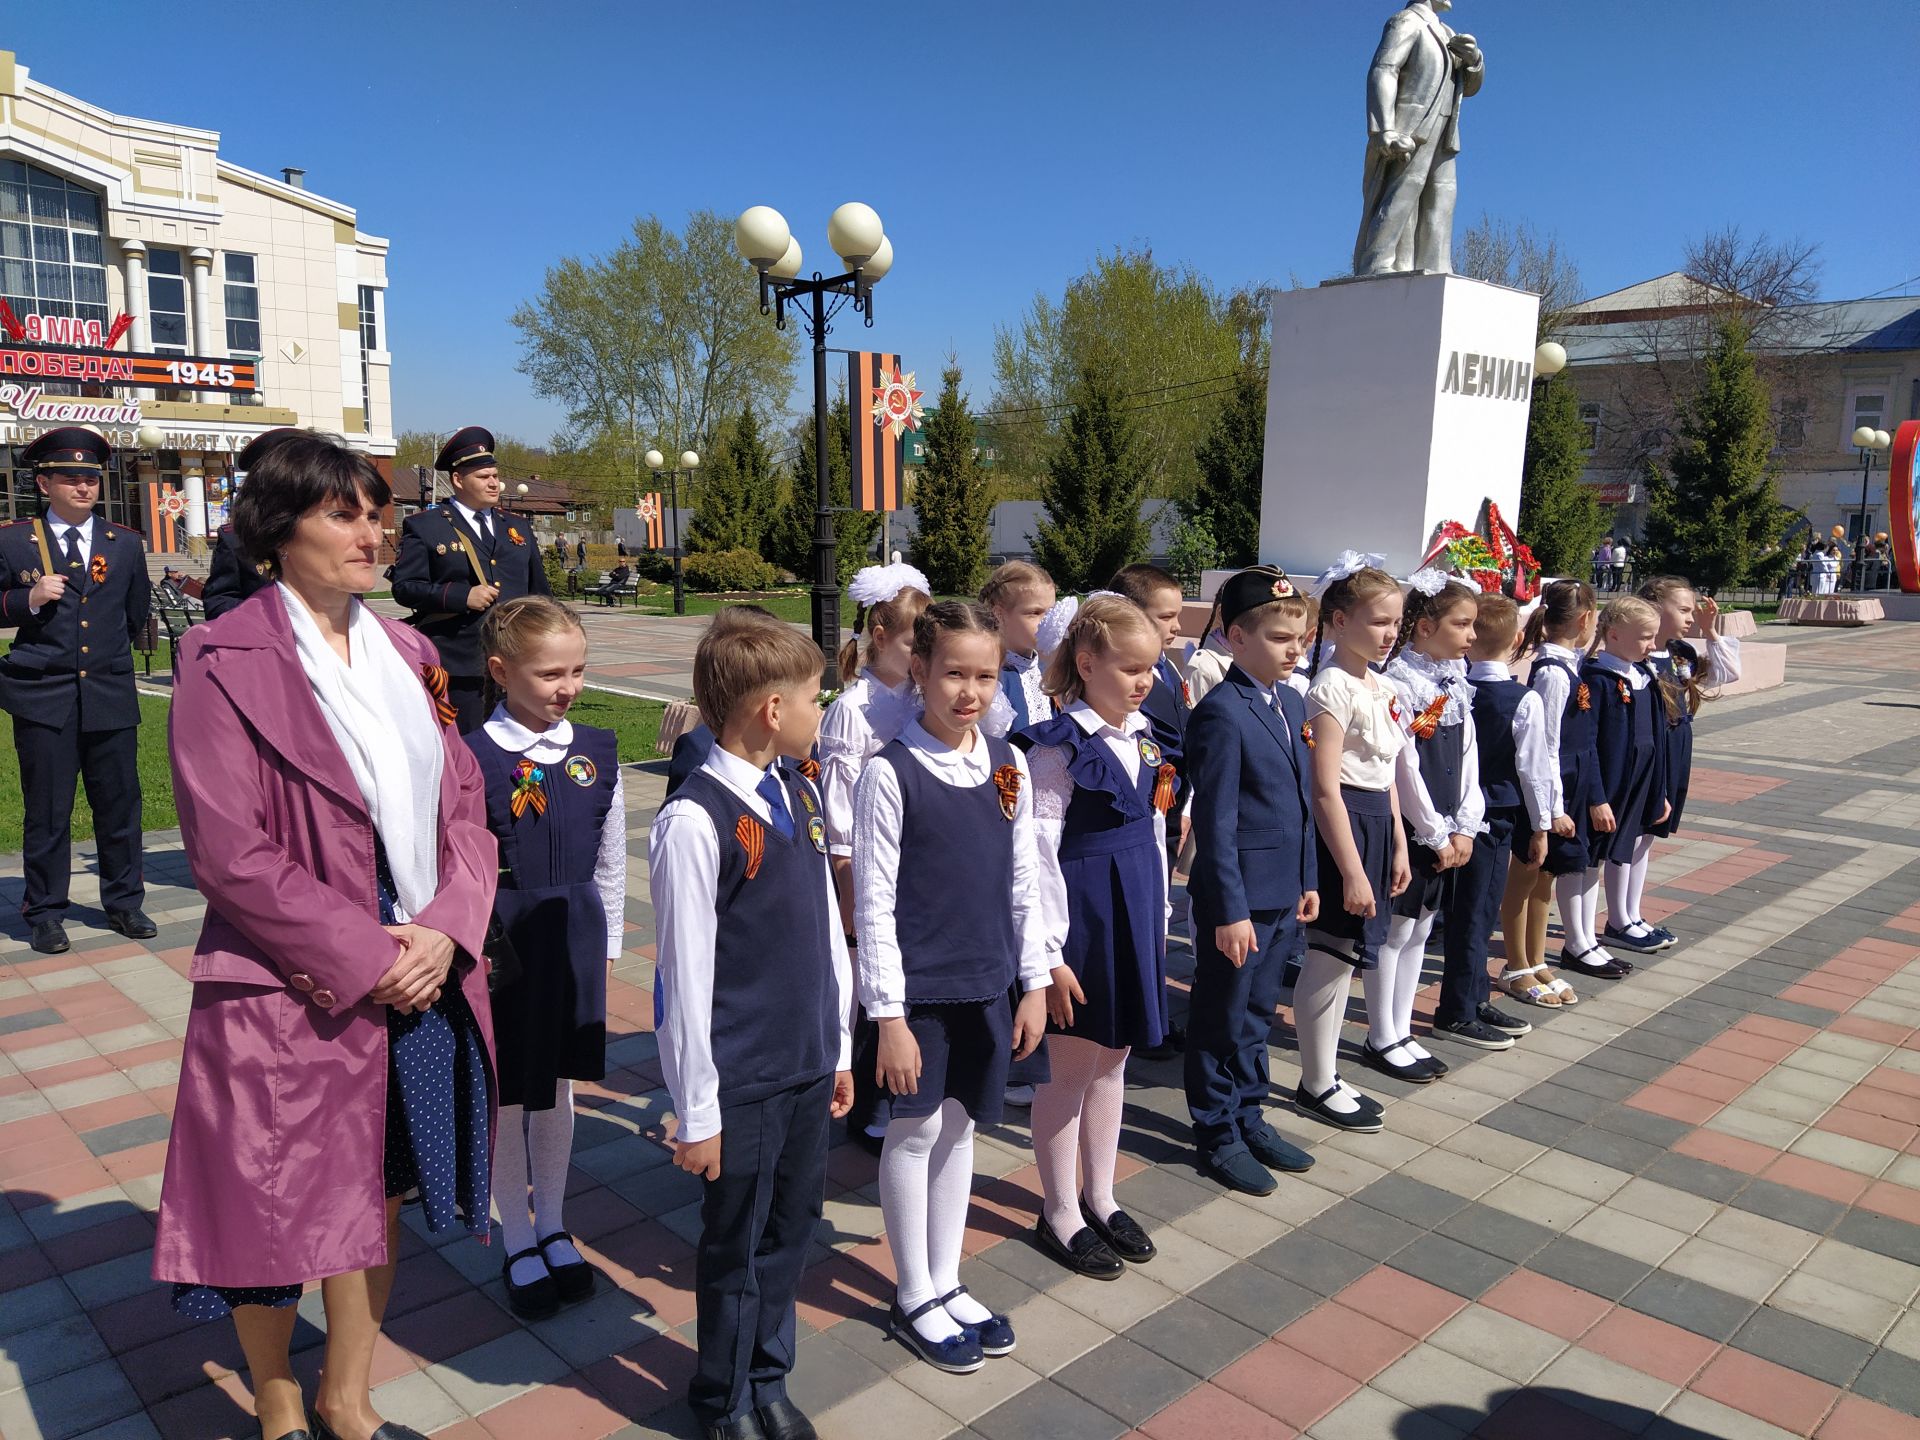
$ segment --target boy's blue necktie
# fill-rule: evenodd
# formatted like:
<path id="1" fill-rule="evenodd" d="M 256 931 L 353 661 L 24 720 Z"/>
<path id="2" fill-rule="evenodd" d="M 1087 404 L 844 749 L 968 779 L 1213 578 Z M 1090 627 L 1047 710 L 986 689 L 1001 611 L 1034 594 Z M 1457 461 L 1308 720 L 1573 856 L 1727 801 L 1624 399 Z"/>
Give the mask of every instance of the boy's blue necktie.
<path id="1" fill-rule="evenodd" d="M 784 787 L 773 771 L 769 770 L 762 777 L 756 788 L 756 793 L 768 803 L 771 825 L 786 839 L 791 840 L 794 834 L 792 818 L 787 804 Z"/>

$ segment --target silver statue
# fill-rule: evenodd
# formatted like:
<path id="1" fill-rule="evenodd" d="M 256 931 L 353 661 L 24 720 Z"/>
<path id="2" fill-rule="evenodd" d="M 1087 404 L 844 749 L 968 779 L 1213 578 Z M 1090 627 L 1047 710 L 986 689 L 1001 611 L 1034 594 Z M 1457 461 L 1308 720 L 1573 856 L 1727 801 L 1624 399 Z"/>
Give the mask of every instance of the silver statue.
<path id="1" fill-rule="evenodd" d="M 1367 91 L 1369 141 L 1363 183 L 1364 211 L 1354 256 L 1354 273 L 1361 276 L 1414 271 L 1450 273 L 1452 228 L 1456 197 L 1455 160 L 1461 147 L 1459 118 L 1462 101 L 1478 93 L 1484 78 L 1484 57 L 1472 35 L 1454 33 L 1438 16 L 1452 8 L 1452 0 L 1414 0 L 1387 22 L 1369 73 Z"/>

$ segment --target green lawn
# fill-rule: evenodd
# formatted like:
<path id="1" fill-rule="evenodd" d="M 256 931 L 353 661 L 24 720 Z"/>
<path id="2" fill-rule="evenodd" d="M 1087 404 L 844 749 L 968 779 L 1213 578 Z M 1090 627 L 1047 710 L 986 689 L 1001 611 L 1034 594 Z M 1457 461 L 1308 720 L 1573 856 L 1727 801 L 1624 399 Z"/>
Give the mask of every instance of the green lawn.
<path id="1" fill-rule="evenodd" d="M 168 700 L 144 695 L 140 697 L 142 720 L 139 733 L 138 767 L 142 792 L 142 828 L 147 831 L 171 829 L 178 825 L 167 746 Z M 618 735 L 618 754 L 623 762 L 658 760 L 654 749 L 665 707 L 661 702 L 590 691 L 574 706 L 573 715 L 580 723 L 611 729 Z M 16 755 L 11 745 L 0 746 L 0 853 L 17 853 L 23 845 L 23 802 Z M 81 787 L 74 806 L 72 834 L 76 841 L 93 837 L 93 818 Z"/>
<path id="2" fill-rule="evenodd" d="M 794 585 L 770 596 L 753 597 L 752 602 L 768 610 L 780 619 L 794 623 L 807 623 L 811 618 L 811 596 L 808 587 Z M 661 586 L 655 593 L 640 596 L 635 600 L 617 608 L 636 609 L 641 613 L 665 616 L 673 613 L 671 584 Z M 686 592 L 686 611 L 687 615 L 710 615 L 731 604 L 742 603 L 738 599 Z M 852 625 L 857 606 L 843 595 L 841 601 L 841 623 L 844 628 Z M 585 597 L 579 597 L 582 603 L 591 604 Z"/>

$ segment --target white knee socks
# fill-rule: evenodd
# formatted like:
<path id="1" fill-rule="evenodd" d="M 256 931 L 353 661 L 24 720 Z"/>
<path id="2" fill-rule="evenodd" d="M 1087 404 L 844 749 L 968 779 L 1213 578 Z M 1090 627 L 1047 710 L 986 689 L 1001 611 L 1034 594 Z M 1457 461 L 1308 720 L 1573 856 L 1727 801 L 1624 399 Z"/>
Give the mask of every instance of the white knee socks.
<path id="1" fill-rule="evenodd" d="M 1564 948 L 1567 954 L 1577 957 L 1599 947 L 1595 931 L 1600 877 L 1598 871 L 1592 869 L 1556 877 L 1554 887 L 1556 904 L 1559 910 L 1565 936 Z"/>
<path id="2" fill-rule="evenodd" d="M 1294 1015 L 1301 1060 L 1301 1086 L 1309 1096 L 1320 1096 L 1335 1085 L 1339 1038 L 1354 968 L 1345 961 L 1320 949 L 1310 947 L 1302 961 L 1300 975 L 1295 987 Z M 1341 1114 L 1356 1110 L 1360 1107 L 1342 1092 L 1331 1096 L 1323 1103 Z"/>
<path id="3" fill-rule="evenodd" d="M 947 1099 L 935 1114 L 910 1119 L 895 1117 L 889 1124 L 879 1170 L 881 1206 L 898 1279 L 897 1299 L 904 1314 L 957 1287 L 971 1185 L 974 1126 L 959 1102 Z M 913 1322 L 915 1329 L 929 1342 L 957 1337 L 962 1323 L 983 1323 L 992 1313 L 963 1295 L 946 1307 L 937 1306 Z"/>
<path id="4" fill-rule="evenodd" d="M 1362 973 L 1369 1027 L 1369 1041 L 1375 1051 L 1384 1052 L 1399 1042 L 1410 1040 L 1412 1012 L 1422 973 L 1425 948 L 1437 912 L 1428 911 L 1418 918 L 1394 916 L 1375 967 Z M 1404 1066 L 1426 1053 L 1411 1045 L 1395 1049 L 1386 1057 L 1389 1063 Z M 1324 1083 L 1312 1092 L 1324 1090 Z"/>
<path id="5" fill-rule="evenodd" d="M 1637 844 L 1634 859 L 1631 864 L 1627 897 L 1630 914 L 1636 924 L 1646 924 L 1642 909 L 1642 905 L 1650 868 L 1651 855 L 1655 836 L 1643 836 Z"/>

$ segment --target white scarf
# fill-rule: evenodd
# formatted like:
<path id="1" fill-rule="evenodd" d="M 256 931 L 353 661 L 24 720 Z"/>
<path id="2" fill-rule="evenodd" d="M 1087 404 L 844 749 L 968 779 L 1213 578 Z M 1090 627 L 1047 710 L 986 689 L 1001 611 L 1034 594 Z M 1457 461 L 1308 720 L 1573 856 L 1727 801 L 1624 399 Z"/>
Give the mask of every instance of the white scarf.
<path id="1" fill-rule="evenodd" d="M 1384 672 L 1411 704 L 1411 715 L 1419 715 L 1442 692 L 1447 696 L 1447 703 L 1439 721 L 1441 726 L 1454 726 L 1464 722 L 1474 695 L 1474 687 L 1467 681 L 1465 661 L 1438 661 L 1407 647 L 1394 657 Z"/>
<path id="2" fill-rule="evenodd" d="M 397 894 L 396 920 L 403 924 L 421 912 L 437 893 L 439 797 L 444 761 L 442 733 L 422 678 L 400 654 L 376 617 L 358 600 L 352 603 L 349 630 L 350 665 L 342 661 L 322 634 L 304 602 L 282 582 L 280 586 L 300 661 L 319 707 L 352 773 L 384 849 Z"/>

